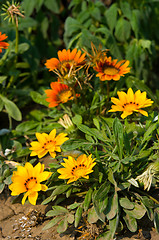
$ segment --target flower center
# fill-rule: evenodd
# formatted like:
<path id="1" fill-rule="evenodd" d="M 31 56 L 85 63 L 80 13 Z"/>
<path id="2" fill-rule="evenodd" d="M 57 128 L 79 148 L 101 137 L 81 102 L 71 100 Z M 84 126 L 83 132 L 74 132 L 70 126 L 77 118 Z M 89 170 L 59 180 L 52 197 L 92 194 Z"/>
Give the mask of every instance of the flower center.
<path id="1" fill-rule="evenodd" d="M 65 91 L 64 91 L 59 94 L 59 96 L 58 96 L 60 101 L 64 103 L 67 102 L 72 95 L 72 92 L 69 90 Z"/>
<path id="2" fill-rule="evenodd" d="M 130 103 L 125 103 L 121 106 L 125 109 L 124 110 L 128 111 L 132 111 L 138 109 L 139 104 L 134 102 L 128 102 Z"/>
<path id="3" fill-rule="evenodd" d="M 119 71 L 117 71 L 119 70 L 113 67 L 106 67 L 108 68 L 104 69 L 104 73 L 108 75 L 114 75 L 118 74 Z"/>
<path id="4" fill-rule="evenodd" d="M 71 172 L 72 174 L 77 176 L 79 178 L 85 175 L 85 170 L 86 166 L 84 164 L 80 164 L 77 166 L 76 164 L 76 166 L 72 168 Z"/>
<path id="5" fill-rule="evenodd" d="M 37 184 L 37 180 L 36 177 L 31 177 L 27 179 L 24 184 L 26 188 L 27 191 L 31 189 Z"/>
<path id="6" fill-rule="evenodd" d="M 56 141 L 51 140 L 49 141 L 48 141 L 45 143 L 44 144 L 42 147 L 44 149 L 51 149 L 52 147 L 52 151 L 53 150 L 56 144 Z"/>

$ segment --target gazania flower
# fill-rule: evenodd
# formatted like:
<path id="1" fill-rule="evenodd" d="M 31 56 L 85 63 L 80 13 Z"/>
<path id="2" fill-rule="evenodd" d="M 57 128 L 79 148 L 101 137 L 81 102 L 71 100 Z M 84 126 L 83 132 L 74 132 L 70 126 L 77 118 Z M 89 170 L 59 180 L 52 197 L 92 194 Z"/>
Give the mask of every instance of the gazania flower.
<path id="1" fill-rule="evenodd" d="M 53 129 L 50 133 L 49 135 L 45 133 L 36 133 L 36 137 L 38 140 L 39 141 L 35 141 L 31 142 L 31 147 L 28 149 L 32 150 L 30 156 L 34 156 L 38 155 L 39 158 L 41 158 L 49 152 L 50 155 L 54 158 L 55 158 L 56 154 L 55 152 L 61 152 L 61 148 L 60 147 L 65 141 L 69 139 L 69 138 L 65 136 L 68 135 L 64 133 L 60 133 L 60 134 L 56 136 L 56 129 Z"/>
<path id="2" fill-rule="evenodd" d="M 50 177 L 52 173 L 47 171 L 44 172 L 44 164 L 38 163 L 34 168 L 28 161 L 23 168 L 23 166 L 18 166 L 17 171 L 15 171 L 13 172 L 12 181 L 13 182 L 9 187 L 9 188 L 12 192 L 11 195 L 14 196 L 18 195 L 25 192 L 25 194 L 22 200 L 22 204 L 24 204 L 26 200 L 27 196 L 29 201 L 32 205 L 35 205 L 38 197 L 38 191 L 45 191 L 49 188 L 45 185 L 40 183 L 46 180 Z"/>
<path id="3" fill-rule="evenodd" d="M 8 35 L 7 37 L 4 33 L 3 35 L 0 31 L 0 54 L 2 51 L 2 49 L 7 49 L 9 45 L 8 43 L 2 41 L 4 40 L 8 37 Z"/>
<path id="4" fill-rule="evenodd" d="M 85 54 L 84 52 L 81 56 L 81 50 L 77 51 L 77 50 L 75 47 L 71 52 L 69 48 L 68 50 L 64 49 L 62 51 L 58 51 L 58 58 L 60 59 L 54 58 L 52 58 L 46 61 L 45 65 L 49 70 L 50 71 L 54 71 L 56 73 L 60 72 L 63 75 L 68 74 L 71 68 L 72 70 L 75 67 L 81 66 L 83 63 L 85 59 Z M 56 71 L 57 69 L 58 71 Z"/>
<path id="5" fill-rule="evenodd" d="M 111 100 L 115 105 L 112 105 L 112 109 L 108 111 L 110 112 L 123 111 L 123 113 L 121 116 L 123 119 L 130 115 L 134 112 L 139 112 L 145 116 L 148 116 L 148 113 L 145 111 L 141 109 L 152 105 L 153 101 L 151 99 L 147 99 L 146 96 L 146 92 L 141 93 L 141 91 L 139 90 L 135 92 L 135 95 L 133 92 L 131 88 L 129 88 L 127 92 L 127 95 L 126 93 L 122 91 L 118 91 L 117 93 L 119 97 L 119 99 L 112 97 Z"/>
<path id="6" fill-rule="evenodd" d="M 96 67 L 95 65 L 94 70 L 98 72 L 99 73 L 95 75 L 100 78 L 101 81 L 112 80 L 117 81 L 121 78 L 120 77 L 129 72 L 130 72 L 130 68 L 128 67 L 129 63 L 129 61 L 128 60 L 124 60 L 120 61 L 117 63 L 117 59 L 113 60 L 112 61 L 111 57 L 106 57 L 96 62 Z"/>
<path id="7" fill-rule="evenodd" d="M 59 82 L 53 82 L 50 84 L 51 88 L 52 89 L 46 90 L 45 91 L 45 92 L 47 96 L 47 97 L 46 101 L 49 102 L 49 107 L 55 107 L 59 105 L 61 103 L 66 103 L 68 101 L 73 99 L 74 98 L 73 96 L 73 92 L 72 94 L 71 88 L 70 88 L 65 84 L 63 84 Z M 78 97 L 81 95 L 77 94 L 76 93 L 76 97 Z"/>
<path id="8" fill-rule="evenodd" d="M 96 159 L 92 159 L 92 155 L 90 155 L 87 157 L 84 153 L 77 158 L 77 160 L 70 156 L 68 156 L 68 159 L 64 159 L 64 163 L 61 163 L 61 165 L 65 168 L 61 168 L 56 171 L 61 174 L 59 177 L 61 179 L 69 179 L 67 183 L 68 184 L 72 182 L 76 181 L 80 178 L 82 177 L 88 179 L 89 179 L 89 174 L 94 171 L 91 169 L 97 164 L 93 161 Z"/>

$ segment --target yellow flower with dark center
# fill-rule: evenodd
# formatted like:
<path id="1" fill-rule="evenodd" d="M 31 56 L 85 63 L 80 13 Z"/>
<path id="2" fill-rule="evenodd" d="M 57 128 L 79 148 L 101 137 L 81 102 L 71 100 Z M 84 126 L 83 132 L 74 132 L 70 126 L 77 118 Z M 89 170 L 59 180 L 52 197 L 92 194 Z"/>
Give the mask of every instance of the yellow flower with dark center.
<path id="1" fill-rule="evenodd" d="M 78 52 L 76 48 L 71 51 L 68 49 L 69 50 L 63 49 L 62 51 L 58 51 L 58 58 L 60 59 L 54 58 L 52 58 L 46 61 L 45 66 L 50 70 L 48 71 L 53 71 L 57 74 L 59 75 L 60 74 L 64 76 L 69 73 L 71 69 L 73 69 L 82 65 L 84 65 L 85 55 L 85 53 L 82 54 L 80 50 Z"/>
<path id="2" fill-rule="evenodd" d="M 74 99 L 73 94 L 71 90 L 71 88 L 70 88 L 65 84 L 58 82 L 53 82 L 50 84 L 51 88 L 52 89 L 45 90 L 45 92 L 47 96 L 47 97 L 46 101 L 49 102 L 49 107 L 55 107 L 59 105 L 61 103 L 65 103 L 70 100 Z M 79 97 L 80 95 L 81 94 L 76 94 L 76 97 Z"/>
<path id="3" fill-rule="evenodd" d="M 4 42 L 3 41 L 7 38 L 9 37 L 7 36 L 4 34 L 3 35 L 0 31 L 0 54 L 2 51 L 2 49 L 7 49 L 9 45 L 8 43 Z"/>
<path id="4" fill-rule="evenodd" d="M 88 158 L 85 154 L 81 154 L 76 161 L 73 157 L 69 156 L 68 155 L 68 159 L 64 159 L 64 163 L 61 163 L 61 165 L 65 168 L 61 168 L 56 171 L 61 174 L 59 177 L 61 179 L 70 179 L 67 181 L 67 185 L 68 184 L 72 182 L 77 181 L 78 179 L 83 177 L 84 178 L 89 179 L 89 174 L 94 171 L 92 169 L 96 164 L 97 163 L 93 161 L 96 159 L 92 159 L 92 155 L 89 155 Z"/>
<path id="5" fill-rule="evenodd" d="M 123 119 L 130 115 L 134 112 L 139 112 L 145 116 L 148 116 L 148 113 L 145 111 L 141 109 L 152 105 L 153 101 L 151 99 L 147 99 L 146 96 L 146 92 L 141 93 L 141 91 L 139 90 L 135 92 L 135 95 L 130 87 L 127 92 L 127 95 L 126 93 L 122 91 L 118 91 L 117 93 L 119 97 L 119 99 L 112 97 L 111 100 L 115 105 L 112 105 L 112 109 L 107 112 L 110 112 L 123 111 L 123 113 L 121 116 Z"/>
<path id="6" fill-rule="evenodd" d="M 120 77 L 129 72 L 130 72 L 130 68 L 128 67 L 129 63 L 129 61 L 127 60 L 122 60 L 118 62 L 117 63 L 118 59 L 112 60 L 111 57 L 106 57 L 104 58 L 100 58 L 102 59 L 96 62 L 96 67 L 95 65 L 94 70 L 98 72 L 99 73 L 95 75 L 100 78 L 101 81 L 112 80 L 117 81 L 121 78 Z"/>
<path id="7" fill-rule="evenodd" d="M 17 171 L 15 171 L 13 172 L 12 181 L 13 182 L 9 187 L 9 188 L 12 192 L 11 195 L 14 196 L 18 195 L 21 193 L 22 193 L 26 192 L 22 200 L 22 204 L 24 204 L 26 200 L 27 196 L 29 201 L 32 205 L 35 205 L 38 197 L 38 191 L 45 191 L 49 188 L 45 185 L 40 183 L 46 180 L 50 177 L 52 173 L 47 171 L 44 171 L 44 164 L 38 163 L 34 168 L 28 161 L 23 168 L 23 166 L 18 166 Z"/>
<path id="8" fill-rule="evenodd" d="M 31 147 L 28 149 L 32 150 L 30 156 L 34 156 L 38 155 L 39 158 L 41 158 L 47 154 L 49 152 L 50 156 L 51 155 L 54 159 L 56 155 L 56 152 L 61 152 L 61 148 L 60 147 L 63 143 L 69 139 L 65 133 L 60 133 L 60 134 L 56 136 L 56 129 L 54 129 L 49 133 L 51 134 L 41 133 L 36 133 L 36 137 L 38 140 L 39 141 L 35 141 L 31 142 Z"/>

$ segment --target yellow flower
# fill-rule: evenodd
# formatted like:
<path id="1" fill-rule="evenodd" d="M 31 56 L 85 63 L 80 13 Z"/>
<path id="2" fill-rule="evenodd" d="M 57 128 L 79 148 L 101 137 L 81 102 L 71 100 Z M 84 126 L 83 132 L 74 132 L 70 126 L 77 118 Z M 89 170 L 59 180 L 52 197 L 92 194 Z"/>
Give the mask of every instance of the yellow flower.
<path id="1" fill-rule="evenodd" d="M 65 136 L 68 135 L 64 133 L 60 133 L 60 134 L 56 136 L 56 129 L 53 129 L 50 133 L 49 135 L 45 133 L 36 133 L 36 137 L 38 140 L 39 141 L 35 141 L 31 142 L 31 147 L 28 149 L 32 150 L 30 156 L 34 156 L 38 155 L 39 158 L 41 158 L 49 152 L 50 156 L 51 155 L 54 159 L 56 155 L 55 151 L 57 152 L 61 152 L 61 148 L 60 147 L 65 141 L 69 139 L 69 138 Z"/>
<path id="2" fill-rule="evenodd" d="M 67 183 L 68 184 L 72 182 L 76 181 L 80 178 L 82 177 L 88 179 L 89 179 L 88 173 L 89 174 L 94 171 L 91 169 L 97 164 L 93 161 L 96 159 L 92 159 L 92 155 L 89 155 L 88 158 L 85 154 L 81 154 L 76 161 L 73 157 L 69 156 L 68 155 L 68 159 L 64 159 L 64 163 L 61 163 L 61 165 L 65 168 L 61 168 L 56 171 L 61 174 L 59 177 L 61 179 L 69 179 Z"/>
<path id="3" fill-rule="evenodd" d="M 13 172 L 12 181 L 13 182 L 9 187 L 9 188 L 12 192 L 11 195 L 14 196 L 18 195 L 21 193 L 22 193 L 26 192 L 22 200 L 22 204 L 24 204 L 26 200 L 27 196 L 29 201 L 32 205 L 35 205 L 38 197 L 38 191 L 45 191 L 49 188 L 45 185 L 40 183 L 46 180 L 50 177 L 52 173 L 47 171 L 44 172 L 44 164 L 38 163 L 34 168 L 28 161 L 23 168 L 23 166 L 18 166 L 17 171 L 15 171 Z"/>
<path id="4" fill-rule="evenodd" d="M 98 61 L 96 62 L 96 66 L 92 68 L 99 73 L 95 75 L 100 78 L 101 81 L 112 80 L 117 81 L 121 78 L 120 77 L 129 72 L 130 72 L 130 68 L 128 67 L 129 63 L 129 61 L 127 60 L 122 60 L 118 62 L 117 63 L 118 59 L 112 60 L 111 57 L 105 57 L 104 59 L 102 58 Z"/>
<path id="5" fill-rule="evenodd" d="M 123 111 L 123 113 L 121 116 L 123 119 L 130 115 L 134 112 L 139 112 L 145 116 L 148 116 L 148 113 L 145 111 L 141 109 L 152 105 L 153 101 L 151 99 L 147 99 L 146 96 L 146 92 L 141 93 L 141 91 L 139 90 L 135 92 L 135 95 L 133 92 L 131 88 L 129 88 L 127 92 L 127 95 L 126 93 L 122 91 L 118 91 L 117 93 L 119 97 L 119 99 L 112 97 L 111 100 L 115 105 L 112 105 L 112 109 L 107 112 L 110 112 Z"/>

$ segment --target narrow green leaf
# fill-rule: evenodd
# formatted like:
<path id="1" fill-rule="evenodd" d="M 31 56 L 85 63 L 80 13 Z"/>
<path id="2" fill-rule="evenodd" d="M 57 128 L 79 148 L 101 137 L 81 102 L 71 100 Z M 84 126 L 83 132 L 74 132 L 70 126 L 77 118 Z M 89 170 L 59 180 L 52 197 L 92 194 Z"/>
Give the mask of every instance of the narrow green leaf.
<path id="1" fill-rule="evenodd" d="M 116 143 L 118 148 L 118 151 L 120 159 L 122 159 L 123 143 L 123 126 L 118 118 L 115 118 L 113 122 L 113 130 L 115 138 Z"/>
<path id="2" fill-rule="evenodd" d="M 63 193 L 67 191 L 70 187 L 70 185 L 59 185 L 61 186 L 57 186 L 55 190 L 53 191 L 52 196 L 58 195 Z"/>
<path id="3" fill-rule="evenodd" d="M 58 216 L 54 218 L 50 221 L 50 222 L 46 224 L 42 230 L 46 230 L 56 225 L 63 217 L 64 216 Z"/>
<path id="4" fill-rule="evenodd" d="M 158 233 L 159 233 L 159 207 L 157 207 L 154 212 L 154 225 Z"/>
<path id="5" fill-rule="evenodd" d="M 130 217 L 127 213 L 123 218 L 124 219 L 126 224 L 128 228 L 131 232 L 136 232 L 137 230 L 137 222 L 135 218 L 131 216 Z"/>
<path id="6" fill-rule="evenodd" d="M 135 207 L 134 203 L 129 200 L 129 199 L 125 197 L 126 198 L 120 198 L 119 202 L 122 207 L 126 209 L 134 209 L 134 205 Z"/>
<path id="7" fill-rule="evenodd" d="M 105 211 L 104 212 L 107 217 L 109 220 L 114 218 L 116 215 L 118 211 L 118 196 L 116 191 L 109 199 L 108 205 Z"/>
<path id="8" fill-rule="evenodd" d="M 89 211 L 88 213 L 87 220 L 90 224 L 92 223 L 96 223 L 97 222 L 99 218 L 95 210 L 94 205 Z"/>
<path id="9" fill-rule="evenodd" d="M 68 223 L 72 224 L 74 221 L 74 215 L 70 213 L 69 213 L 67 217 L 67 219 Z"/>
<path id="10" fill-rule="evenodd" d="M 68 226 L 67 217 L 63 217 L 65 218 L 59 222 L 57 227 L 57 231 L 58 233 L 62 233 L 66 231 Z"/>
<path id="11" fill-rule="evenodd" d="M 75 227 L 77 227 L 81 219 L 83 210 L 83 206 L 81 204 L 77 209 L 75 215 Z"/>
<path id="12" fill-rule="evenodd" d="M 93 189 L 91 188 L 90 187 L 86 195 L 85 196 L 83 207 L 84 207 L 84 211 L 87 211 L 90 205 L 92 197 Z"/>

